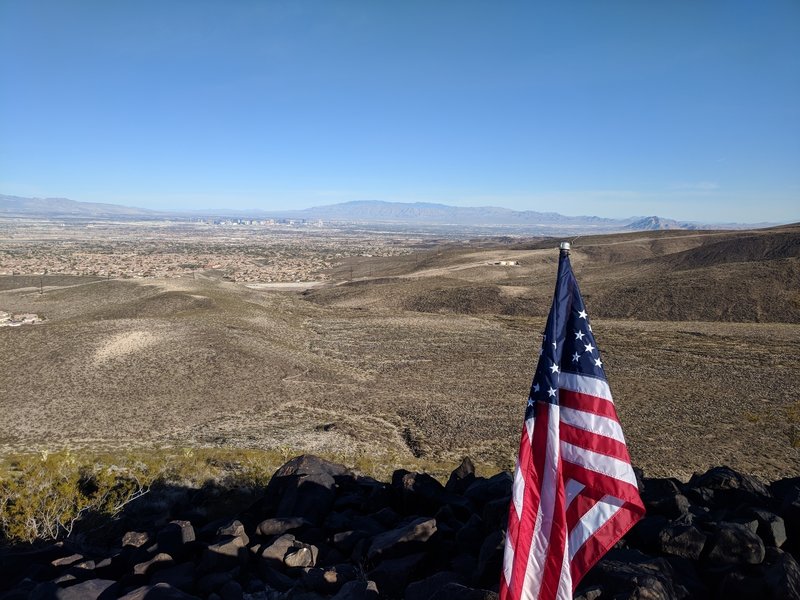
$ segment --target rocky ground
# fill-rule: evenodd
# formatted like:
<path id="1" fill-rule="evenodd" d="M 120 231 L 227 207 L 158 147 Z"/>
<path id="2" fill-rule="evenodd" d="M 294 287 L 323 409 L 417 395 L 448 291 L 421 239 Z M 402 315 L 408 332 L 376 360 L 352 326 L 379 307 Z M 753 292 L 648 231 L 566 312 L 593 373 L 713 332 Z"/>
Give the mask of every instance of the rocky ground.
<path id="1" fill-rule="evenodd" d="M 110 598 L 141 599 L 357 600 L 375 598 L 414 600 L 487 600 L 496 598 L 512 479 L 506 471 L 488 478 L 476 477 L 470 459 L 465 459 L 444 485 L 424 473 L 396 471 L 390 482 L 381 482 L 311 456 L 301 456 L 286 463 L 246 509 L 216 514 L 198 490 L 176 490 L 136 501 L 115 526 L 109 525 L 102 549 L 86 537 L 28 550 L 9 548 L 0 553 L 0 599 L 47 598 L 86 600 Z M 800 598 L 800 477 L 775 481 L 768 485 L 726 467 L 716 467 L 683 483 L 674 479 L 639 478 L 647 516 L 593 568 L 575 592 L 580 600 L 750 598 L 761 600 Z"/>

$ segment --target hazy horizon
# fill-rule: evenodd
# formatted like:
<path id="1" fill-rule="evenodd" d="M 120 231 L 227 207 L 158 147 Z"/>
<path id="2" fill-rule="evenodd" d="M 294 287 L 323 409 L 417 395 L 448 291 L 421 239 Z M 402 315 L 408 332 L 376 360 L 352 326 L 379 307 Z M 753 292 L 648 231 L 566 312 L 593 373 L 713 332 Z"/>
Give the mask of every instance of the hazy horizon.
<path id="1" fill-rule="evenodd" d="M 646 214 L 699 222 L 796 222 L 800 215 L 800 4 L 785 1 L 757 7 L 741 2 L 651 5 L 625 1 L 553 7 L 527 3 L 410 3 L 387 5 L 359 2 L 233 3 L 197 2 L 118 4 L 86 1 L 68 5 L 52 0 L 0 4 L 0 159 L 0 192 L 25 197 L 58 197 L 163 210 L 211 210 L 226 206 L 265 210 L 288 210 L 362 199 L 482 206 L 620 218 Z"/>

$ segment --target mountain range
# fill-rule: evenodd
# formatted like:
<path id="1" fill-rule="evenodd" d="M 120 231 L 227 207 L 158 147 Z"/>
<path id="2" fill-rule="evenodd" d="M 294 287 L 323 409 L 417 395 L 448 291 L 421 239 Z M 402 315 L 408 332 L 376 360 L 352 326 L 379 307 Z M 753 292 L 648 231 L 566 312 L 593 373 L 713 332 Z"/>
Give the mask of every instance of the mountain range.
<path id="1" fill-rule="evenodd" d="M 64 198 L 30 198 L 0 194 L 0 217 L 24 218 L 77 219 L 182 219 L 207 217 L 253 219 L 273 218 L 329 221 L 346 224 L 432 227 L 454 229 L 497 228 L 541 234 L 551 234 L 569 232 L 607 232 L 682 229 L 712 229 L 754 227 L 731 223 L 709 225 L 675 220 L 657 216 L 635 217 L 624 219 L 614 219 L 595 216 L 566 216 L 555 212 L 521 211 L 492 206 L 476 207 L 460 207 L 442 204 L 418 202 L 409 203 L 372 200 L 354 201 L 295 210 L 226 209 L 186 211 L 162 211 L 104 203 L 81 202 Z"/>

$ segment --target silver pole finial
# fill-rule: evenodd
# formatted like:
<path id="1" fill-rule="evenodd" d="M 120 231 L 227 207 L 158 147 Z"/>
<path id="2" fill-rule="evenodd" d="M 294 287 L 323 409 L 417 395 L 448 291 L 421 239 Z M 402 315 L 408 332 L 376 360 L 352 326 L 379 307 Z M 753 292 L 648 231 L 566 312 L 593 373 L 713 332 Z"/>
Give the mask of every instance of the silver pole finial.
<path id="1" fill-rule="evenodd" d="M 571 247 L 570 243 L 568 242 L 561 242 L 560 245 L 560 250 L 563 251 L 569 252 Z"/>

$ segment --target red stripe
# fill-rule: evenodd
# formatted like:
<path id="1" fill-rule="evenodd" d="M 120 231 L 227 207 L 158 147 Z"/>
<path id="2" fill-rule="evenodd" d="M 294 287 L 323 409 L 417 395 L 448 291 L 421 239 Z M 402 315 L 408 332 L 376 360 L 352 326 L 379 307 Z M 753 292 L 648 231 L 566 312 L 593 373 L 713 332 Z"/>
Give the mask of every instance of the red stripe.
<path id="1" fill-rule="evenodd" d="M 584 394 L 561 388 L 559 394 L 559 402 L 560 406 L 580 410 L 613 419 L 613 420 L 619 422 L 614 403 L 591 395 Z"/>
<path id="2" fill-rule="evenodd" d="M 542 586 L 539 595 L 539 600 L 552 600 L 556 598 L 558 593 L 559 581 L 561 580 L 566 541 L 568 533 L 565 515 L 565 497 L 564 480 L 562 474 L 562 462 L 559 455 L 556 479 L 556 491 L 552 517 L 552 527 L 548 543 L 547 554 L 543 570 Z"/>
<path id="3" fill-rule="evenodd" d="M 567 527 L 570 531 L 585 513 L 593 507 L 596 502 L 606 494 L 598 493 L 590 488 L 584 488 L 573 500 L 567 509 L 566 516 Z"/>
<path id="4" fill-rule="evenodd" d="M 607 494 L 617 497 L 625 502 L 629 502 L 637 506 L 643 506 L 636 486 L 609 476 L 590 470 L 570 462 L 564 460 L 563 465 L 564 477 L 574 479 L 593 489 L 597 493 L 603 495 Z"/>
<path id="5" fill-rule="evenodd" d="M 643 514 L 643 509 L 639 512 L 640 507 L 625 504 L 584 543 L 573 556 L 570 566 L 573 582 L 573 591 L 578 583 L 586 574 L 613 545 L 627 533 Z"/>
<path id="6" fill-rule="evenodd" d="M 589 450 L 630 463 L 630 458 L 625 444 L 614 439 L 579 428 L 573 426 L 562 422 L 560 425 L 560 434 L 561 440 L 582 448 Z"/>
<path id="7" fill-rule="evenodd" d="M 547 436 L 547 429 L 550 415 L 547 405 L 539 404 L 536 411 L 532 446 L 528 440 L 527 428 L 523 427 L 523 433 L 520 448 L 520 469 L 525 479 L 525 490 L 518 534 L 515 546 L 514 562 L 511 579 L 509 583 L 512 600 L 520 599 L 532 541 L 533 533 L 540 501 L 540 479 L 539 474 L 543 472 L 545 453 L 544 441 Z"/>

